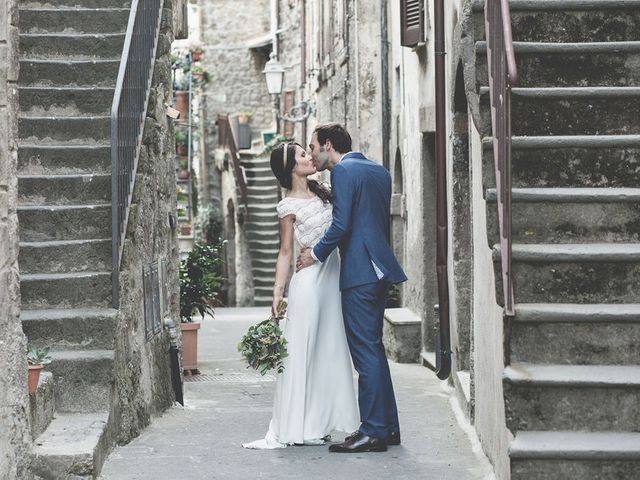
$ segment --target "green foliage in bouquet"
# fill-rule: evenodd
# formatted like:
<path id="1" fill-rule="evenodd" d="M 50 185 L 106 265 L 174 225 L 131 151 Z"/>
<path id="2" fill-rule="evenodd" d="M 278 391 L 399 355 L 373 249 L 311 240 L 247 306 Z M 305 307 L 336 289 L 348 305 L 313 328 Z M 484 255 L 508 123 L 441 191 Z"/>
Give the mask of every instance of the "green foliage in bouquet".
<path id="1" fill-rule="evenodd" d="M 283 318 L 287 305 L 286 301 L 281 301 L 278 307 L 278 317 L 273 316 L 255 325 L 251 326 L 247 332 L 242 338 L 237 348 L 241 354 L 243 359 L 248 363 L 248 368 L 250 367 L 260 372 L 261 375 L 265 375 L 269 370 L 276 369 L 277 373 L 282 373 L 284 370 L 283 359 L 288 356 L 287 348 L 287 341 L 284 337 L 283 333 L 278 324 L 278 320 Z"/>
<path id="2" fill-rule="evenodd" d="M 183 322 L 191 322 L 193 313 L 197 310 L 203 318 L 205 314 L 214 314 L 213 303 L 222 284 L 222 278 L 219 273 L 219 265 L 223 263 L 222 250 L 224 241 L 216 245 L 196 244 L 189 253 L 187 258 L 181 262 L 179 275 L 180 285 L 180 317 Z"/>

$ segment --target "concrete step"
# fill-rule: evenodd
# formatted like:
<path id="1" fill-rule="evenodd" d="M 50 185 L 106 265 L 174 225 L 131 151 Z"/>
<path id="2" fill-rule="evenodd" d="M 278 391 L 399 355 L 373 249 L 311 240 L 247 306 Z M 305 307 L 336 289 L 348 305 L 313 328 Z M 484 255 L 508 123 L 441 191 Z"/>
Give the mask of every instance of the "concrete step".
<path id="1" fill-rule="evenodd" d="M 52 350 L 111 350 L 114 345 L 114 332 L 116 328 L 118 310 L 106 308 L 86 308 L 82 309 L 23 310 L 21 314 L 22 325 L 25 334 L 30 340 L 51 346 Z"/>
<path id="2" fill-rule="evenodd" d="M 272 296 L 270 296 L 266 295 L 261 292 L 256 292 L 255 296 L 254 297 L 254 306 L 271 306 L 273 300 Z"/>
<path id="3" fill-rule="evenodd" d="M 595 365 L 637 365 L 640 358 L 640 346 L 637 341 L 640 336 L 640 304 L 517 304 L 515 317 L 512 325 L 511 342 L 511 359 L 517 363 Z"/>
<path id="4" fill-rule="evenodd" d="M 114 93 L 114 88 L 84 87 L 31 87 L 21 86 L 19 90 L 19 96 L 21 112 L 30 116 L 71 116 L 75 117 L 84 116 L 106 116 L 110 114 Z"/>
<path id="5" fill-rule="evenodd" d="M 640 135 L 628 135 L 602 136 L 570 136 L 514 137 L 512 143 L 512 177 L 513 187 L 578 187 L 637 187 L 640 183 Z M 495 187 L 493 148 L 491 136 L 483 139 L 483 174 L 485 187 Z"/>
<path id="6" fill-rule="evenodd" d="M 543 0 L 539 1 L 527 0 L 510 0 L 510 4 L 512 27 L 514 40 L 521 41 L 581 42 L 585 39 L 602 42 L 634 40 L 640 38 L 640 3 L 636 0 L 617 1 L 613 0 L 595 0 L 591 1 L 581 0 Z M 473 1 L 475 38 L 485 39 L 484 14 L 484 1 Z"/>
<path id="7" fill-rule="evenodd" d="M 640 467 L 640 432 L 622 432 L 529 431 L 517 433 L 510 446 L 511 480 L 587 479 L 594 480 L 628 479 L 637 478 Z"/>
<path id="8" fill-rule="evenodd" d="M 124 33 L 20 33 L 20 56 L 32 59 L 40 58 L 45 59 L 57 58 L 74 59 L 110 59 L 121 55 L 125 37 Z"/>
<path id="9" fill-rule="evenodd" d="M 55 350 L 51 352 L 52 362 L 48 367 L 54 377 L 56 411 L 64 413 L 89 413 L 107 411 L 109 407 L 111 388 L 113 381 L 113 366 L 114 354 L 113 350 Z"/>
<path id="10" fill-rule="evenodd" d="M 130 8 L 41 8 L 37 7 L 31 8 L 19 7 L 19 28 L 22 35 L 27 34 L 58 33 L 62 32 L 69 33 L 124 33 L 127 27 Z"/>
<path id="11" fill-rule="evenodd" d="M 514 42 L 514 46 L 519 75 L 519 87 L 605 86 L 640 86 L 640 73 L 634 65 L 640 55 L 640 41 L 625 42 L 561 43 L 533 42 Z M 476 80 L 478 88 L 489 84 L 486 57 L 486 42 L 477 42 Z"/>
<path id="12" fill-rule="evenodd" d="M 516 243 L 581 243 L 606 242 L 640 242 L 640 188 L 514 188 L 512 192 L 512 238 Z M 496 204 L 496 189 L 488 189 L 486 193 L 487 205 L 487 221 L 490 243 L 498 243 L 499 237 L 498 208 Z"/>
<path id="13" fill-rule="evenodd" d="M 131 6 L 131 0 L 25 0 L 19 5 L 23 8 L 56 8 L 60 9 L 81 8 L 127 8 Z"/>
<path id="14" fill-rule="evenodd" d="M 56 142 L 63 141 L 74 141 L 78 140 L 89 141 L 105 141 L 110 138 L 111 128 L 111 120 L 109 116 L 52 117 L 51 116 L 41 117 L 36 117 L 20 115 L 18 121 L 19 136 L 22 141 L 32 141 L 36 139 L 43 139 Z"/>
<path id="15" fill-rule="evenodd" d="M 21 242 L 19 258 L 21 274 L 44 273 L 56 273 L 94 271 L 107 271 L 111 269 L 111 238 L 107 239 L 33 242 Z"/>
<path id="16" fill-rule="evenodd" d="M 18 206 L 18 212 L 20 237 L 23 242 L 39 242 L 53 240 L 74 240 L 103 239 L 111 237 L 111 204 L 95 204 L 97 205 L 55 206 Z"/>
<path id="17" fill-rule="evenodd" d="M 640 366 L 565 365 L 512 364 L 503 371 L 503 382 L 507 425 L 511 432 L 529 430 L 627 431 L 638 431 L 640 427 L 640 404 L 637 400 L 640 393 Z"/>
<path id="18" fill-rule="evenodd" d="M 247 195 L 254 195 L 277 194 L 279 187 L 275 185 L 257 185 L 249 184 L 247 188 Z"/>
<path id="19" fill-rule="evenodd" d="M 119 58 L 95 60 L 31 59 L 22 58 L 20 64 L 19 85 L 24 86 L 77 86 L 114 87 L 116 82 L 120 62 Z"/>
<path id="20" fill-rule="evenodd" d="M 45 480 L 64 479 L 97 478 L 109 448 L 106 433 L 109 413 L 101 413 L 87 414 L 58 414 L 43 434 L 38 437 L 35 443 L 31 468 L 34 473 Z"/>
<path id="21" fill-rule="evenodd" d="M 264 202 L 272 204 L 277 205 L 278 201 L 278 197 L 276 192 L 270 193 L 272 192 L 266 192 L 268 193 L 247 195 L 247 200 L 249 204 L 260 203 Z"/>
<path id="22" fill-rule="evenodd" d="M 572 88 L 513 88 L 512 103 L 513 135 L 520 136 L 562 135 L 623 135 L 640 133 L 640 124 L 637 120 L 637 113 L 640 108 L 640 87 L 574 87 Z M 481 99 L 483 106 L 484 124 L 490 125 L 491 121 L 490 115 L 488 87 L 483 87 Z"/>
<path id="23" fill-rule="evenodd" d="M 54 395 L 54 383 L 53 374 L 43 369 L 41 371 L 37 390 L 34 395 L 29 395 L 30 410 L 29 412 L 31 432 L 32 439 L 37 438 L 41 433 L 45 431 L 53 419 L 55 406 Z"/>
<path id="24" fill-rule="evenodd" d="M 277 194 L 278 186 L 277 180 L 272 176 L 271 177 L 263 176 L 254 177 L 248 176 L 247 180 L 248 186 L 255 187 L 270 187 L 270 191 L 274 194 Z"/>
<path id="25" fill-rule="evenodd" d="M 99 175 L 84 174 L 80 175 L 19 175 L 18 180 L 19 205 L 57 205 L 106 203 L 111 201 L 111 175 L 103 174 Z"/>
<path id="26" fill-rule="evenodd" d="M 274 281 L 275 273 L 275 268 L 271 268 L 273 269 L 269 269 L 269 273 L 256 273 L 255 270 L 257 269 L 253 269 L 254 273 L 253 276 L 254 284 L 254 288 L 263 291 L 273 292 Z"/>
<path id="27" fill-rule="evenodd" d="M 109 308 L 111 304 L 111 272 L 75 272 L 73 273 L 39 274 L 26 274 L 21 276 L 21 286 L 22 306 L 23 310 L 94 308 Z"/>
<path id="28" fill-rule="evenodd" d="M 633 244 L 543 244 L 533 245 L 513 244 L 512 267 L 515 293 L 518 303 L 640 303 L 640 292 L 636 287 L 640 281 L 640 243 Z M 497 301 L 502 302 L 502 286 L 500 268 L 500 245 L 494 245 L 494 269 L 496 277 Z"/>
<path id="29" fill-rule="evenodd" d="M 274 249 L 279 248 L 280 242 L 279 238 L 268 238 L 264 239 L 250 239 L 249 241 L 251 250 L 261 250 L 267 248 Z"/>
<path id="30" fill-rule="evenodd" d="M 111 174 L 110 143 L 91 145 L 82 145 L 66 142 L 50 145 L 31 142 L 20 142 L 18 149 L 18 172 L 22 175 L 39 175 L 58 174 L 63 175 L 92 173 L 93 174 Z"/>

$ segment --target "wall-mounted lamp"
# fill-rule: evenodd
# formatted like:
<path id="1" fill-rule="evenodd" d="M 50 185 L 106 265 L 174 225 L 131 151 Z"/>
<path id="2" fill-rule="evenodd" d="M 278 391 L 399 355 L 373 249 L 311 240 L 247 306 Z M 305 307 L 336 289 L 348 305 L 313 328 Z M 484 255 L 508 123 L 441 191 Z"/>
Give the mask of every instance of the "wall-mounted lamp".
<path id="1" fill-rule="evenodd" d="M 282 66 L 278 61 L 274 51 L 270 56 L 270 60 L 267 62 L 263 71 L 266 80 L 268 93 L 272 95 L 274 103 L 274 107 L 278 120 L 282 120 L 295 123 L 305 121 L 315 110 L 313 103 L 306 100 L 302 101 L 290 108 L 288 112 L 280 113 L 280 96 L 282 92 L 285 69 Z"/>

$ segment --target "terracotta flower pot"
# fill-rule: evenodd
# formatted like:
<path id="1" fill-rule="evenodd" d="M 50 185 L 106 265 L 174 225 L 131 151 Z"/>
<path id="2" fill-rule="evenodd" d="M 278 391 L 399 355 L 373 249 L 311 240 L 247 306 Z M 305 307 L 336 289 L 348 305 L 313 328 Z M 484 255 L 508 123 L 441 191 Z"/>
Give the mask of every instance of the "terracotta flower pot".
<path id="1" fill-rule="evenodd" d="M 199 51 L 191 51 L 192 61 L 196 62 L 201 60 L 203 55 L 203 52 Z"/>
<path id="2" fill-rule="evenodd" d="M 176 148 L 176 153 L 181 156 L 187 156 L 188 154 L 188 146 L 186 145 L 177 145 Z"/>
<path id="3" fill-rule="evenodd" d="M 202 325 L 198 322 L 194 322 L 190 323 L 180 323 L 182 334 L 182 366 L 183 370 L 197 370 L 197 339 L 198 331 Z"/>
<path id="4" fill-rule="evenodd" d="M 41 371 L 43 369 L 43 365 L 34 365 L 28 364 L 28 388 L 29 394 L 35 394 L 37 390 Z"/>
<path id="5" fill-rule="evenodd" d="M 176 103 L 175 107 L 180 113 L 179 121 L 186 122 L 188 118 L 189 106 L 189 91 L 176 91 L 175 96 L 176 94 Z"/>
<path id="6" fill-rule="evenodd" d="M 182 224 L 181 227 L 181 235 L 186 236 L 190 235 L 191 233 L 191 225 L 189 224 Z"/>
<path id="7" fill-rule="evenodd" d="M 185 169 L 179 169 L 178 172 L 178 178 L 182 180 L 188 179 L 190 175 L 189 176 L 189 171 Z"/>

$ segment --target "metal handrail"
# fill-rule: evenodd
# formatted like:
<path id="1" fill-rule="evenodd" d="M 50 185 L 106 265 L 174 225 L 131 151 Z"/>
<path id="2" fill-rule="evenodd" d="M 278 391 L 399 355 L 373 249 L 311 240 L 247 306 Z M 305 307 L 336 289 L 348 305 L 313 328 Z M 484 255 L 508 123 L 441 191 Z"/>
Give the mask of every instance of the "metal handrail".
<path id="1" fill-rule="evenodd" d="M 247 185 L 244 173 L 241 164 L 238 152 L 237 143 L 235 137 L 228 115 L 219 115 L 217 120 L 218 130 L 218 146 L 224 148 L 228 149 L 233 165 L 234 175 L 237 187 L 240 194 L 242 203 L 246 205 L 247 201 Z"/>
<path id="2" fill-rule="evenodd" d="M 511 159 L 511 140 L 512 136 L 511 113 L 511 89 L 518 77 L 512 38 L 510 13 L 508 0 L 487 0 L 485 6 L 485 17 L 487 44 L 487 58 L 488 64 L 493 143 L 500 238 L 501 267 L 504 301 L 504 315 L 510 319 L 515 313 L 515 305 L 512 267 L 512 242 L 511 233 L 512 217 L 511 204 L 512 200 Z M 507 327 L 506 338 L 509 335 Z M 507 348 L 509 343 L 505 341 Z"/>
<path id="3" fill-rule="evenodd" d="M 119 273 L 135 181 L 149 97 L 161 23 L 164 0 L 133 0 L 128 22 L 111 111 L 111 152 L 112 174 L 112 301 L 114 308 L 119 308 Z"/>

